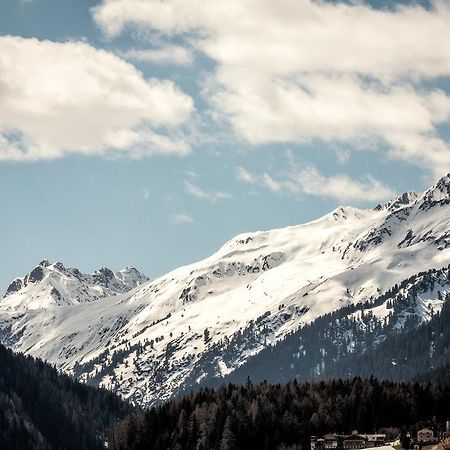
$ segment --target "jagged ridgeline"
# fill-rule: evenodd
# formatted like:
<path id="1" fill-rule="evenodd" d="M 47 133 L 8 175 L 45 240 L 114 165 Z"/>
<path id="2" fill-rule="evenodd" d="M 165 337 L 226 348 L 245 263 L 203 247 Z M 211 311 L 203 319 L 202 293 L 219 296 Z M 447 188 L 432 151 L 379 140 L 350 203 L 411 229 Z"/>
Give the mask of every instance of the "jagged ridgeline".
<path id="1" fill-rule="evenodd" d="M 399 383 L 357 378 L 351 380 L 341 380 L 322 382 L 312 384 L 292 382 L 285 384 L 262 383 L 254 386 L 249 381 L 246 386 L 228 385 L 215 390 L 205 389 L 185 397 L 173 400 L 142 415 L 130 417 L 116 427 L 110 445 L 113 450 L 173 449 L 308 449 L 310 435 L 321 435 L 332 431 L 349 432 L 356 429 L 370 432 L 385 427 L 398 427 L 414 425 L 421 421 L 435 417 L 437 421 L 444 421 L 447 417 L 450 398 L 450 388 L 428 383 Z"/>
<path id="2" fill-rule="evenodd" d="M 430 369 L 450 365 L 450 270 L 450 266 L 420 273 L 405 280 L 379 296 L 363 304 L 348 306 L 319 318 L 288 336 L 276 345 L 267 347 L 229 375 L 219 380 L 212 375 L 203 379 L 203 386 L 217 386 L 225 382 L 243 383 L 249 375 L 254 381 L 286 382 L 295 378 L 303 380 L 323 379 L 336 377 L 373 376 L 395 380 L 411 380 L 426 374 Z M 243 341 L 260 340 L 264 338 L 264 327 L 256 323 L 247 330 Z"/>
<path id="3" fill-rule="evenodd" d="M 358 367 L 351 361 L 359 354 L 368 354 L 392 337 L 432 320 L 441 310 L 450 288 L 447 265 L 450 261 L 450 176 L 446 176 L 422 194 L 408 193 L 369 210 L 343 206 L 312 222 L 276 230 L 241 234 L 230 240 L 208 258 L 150 280 L 131 267 L 115 273 L 105 268 L 89 274 L 44 260 L 28 274 L 13 281 L 0 303 L 0 341 L 15 351 L 46 359 L 59 369 L 88 383 L 104 387 L 145 407 L 156 405 L 203 383 L 218 384 L 229 379 L 243 382 L 249 373 L 255 379 L 287 380 L 292 378 L 311 379 L 336 374 L 353 375 Z M 386 354 L 388 367 L 395 371 L 407 364 L 421 373 L 427 364 L 440 364 L 439 356 L 429 340 L 423 339 L 431 357 L 424 350 L 416 353 L 423 356 L 420 362 L 402 361 L 394 350 Z M 337 359 L 345 364 L 338 372 Z"/>
<path id="4" fill-rule="evenodd" d="M 64 449 L 69 450 L 84 450 L 105 449 L 104 445 L 111 428 L 117 421 L 137 410 L 107 390 L 90 387 L 80 383 L 65 375 L 59 374 L 56 369 L 39 360 L 13 353 L 0 344 L 0 450 L 7 450 L 38 450 Z"/>

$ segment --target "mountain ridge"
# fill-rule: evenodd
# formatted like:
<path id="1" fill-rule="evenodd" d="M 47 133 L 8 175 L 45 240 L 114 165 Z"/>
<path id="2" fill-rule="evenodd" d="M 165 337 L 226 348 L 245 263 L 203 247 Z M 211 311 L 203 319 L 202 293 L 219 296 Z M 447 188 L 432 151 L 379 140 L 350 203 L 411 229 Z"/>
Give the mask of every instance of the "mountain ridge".
<path id="1" fill-rule="evenodd" d="M 45 259 L 25 276 L 15 278 L 10 284 L 0 302 L 2 307 L 12 309 L 36 309 L 48 307 L 90 302 L 109 296 L 125 293 L 150 280 L 133 267 L 128 267 L 116 272 L 104 267 L 97 270 L 92 274 L 85 274 L 74 268 L 66 268 L 60 261 L 52 264 Z"/>
<path id="2" fill-rule="evenodd" d="M 166 400 L 176 394 L 188 380 L 198 384 L 207 376 L 205 364 L 213 364 L 218 377 L 232 372 L 267 346 L 282 340 L 285 336 L 324 315 L 350 305 L 360 304 L 387 291 L 397 284 L 420 272 L 447 266 L 450 260 L 450 176 L 446 176 L 422 194 L 406 193 L 389 202 L 371 209 L 340 207 L 320 218 L 305 224 L 267 231 L 240 234 L 220 247 L 216 253 L 199 262 L 179 268 L 156 279 L 144 283 L 127 292 L 86 302 L 18 311 L 0 306 L 0 338 L 13 349 L 44 358 L 63 370 L 89 383 L 109 388 L 139 404 L 149 405 Z M 264 328 L 264 335 L 260 340 L 247 337 L 255 323 Z M 221 354 L 217 349 L 226 342 L 239 342 L 231 351 Z"/>

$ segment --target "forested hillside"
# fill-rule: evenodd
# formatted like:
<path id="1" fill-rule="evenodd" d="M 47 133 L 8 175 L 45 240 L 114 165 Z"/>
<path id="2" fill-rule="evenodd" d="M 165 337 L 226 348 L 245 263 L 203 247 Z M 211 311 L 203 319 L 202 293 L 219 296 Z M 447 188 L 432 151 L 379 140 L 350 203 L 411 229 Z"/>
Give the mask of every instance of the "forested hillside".
<path id="1" fill-rule="evenodd" d="M 144 414 L 130 417 L 117 426 L 110 442 L 113 450 L 170 449 L 245 449 L 308 448 L 309 436 L 335 431 L 349 432 L 355 429 L 369 433 L 385 426 L 408 426 L 435 416 L 437 420 L 443 420 L 447 417 L 450 400 L 450 388 L 431 384 L 380 382 L 373 378 L 367 379 L 356 378 L 352 380 L 324 381 L 312 384 L 293 381 L 286 384 L 271 384 L 264 382 L 253 386 L 249 381 L 246 386 L 230 385 L 222 387 L 215 391 L 207 388 L 152 409 Z"/>
<path id="2" fill-rule="evenodd" d="M 54 368 L 39 360 L 15 354 L 0 344 L 0 450 L 26 450 L 30 449 L 49 450 L 55 449 L 78 450 L 102 449 L 111 427 L 118 420 L 135 411 L 132 407 L 108 391 L 87 386 L 58 373 Z"/>
<path id="3" fill-rule="evenodd" d="M 335 377 L 368 376 L 383 377 L 394 380 L 406 380 L 426 374 L 430 369 L 442 367 L 450 363 L 450 296 L 448 296 L 440 314 L 432 318 L 430 322 L 424 324 L 415 329 L 393 335 L 388 338 L 371 351 L 367 351 L 360 355 L 356 354 L 342 358 L 335 363 L 330 369 L 324 371 L 323 377 Z"/>
<path id="4" fill-rule="evenodd" d="M 230 374 L 220 379 L 206 375 L 202 381 L 203 386 L 216 387 L 223 383 L 243 383 L 249 375 L 255 382 L 265 380 L 275 383 L 286 382 L 295 378 L 302 380 L 375 376 L 395 380 L 411 380 L 435 368 L 450 363 L 450 330 L 448 326 L 450 322 L 450 268 L 446 267 L 441 269 L 432 269 L 409 278 L 381 295 L 363 304 L 351 305 L 321 317 L 290 334 L 276 345 L 268 346 Z"/>

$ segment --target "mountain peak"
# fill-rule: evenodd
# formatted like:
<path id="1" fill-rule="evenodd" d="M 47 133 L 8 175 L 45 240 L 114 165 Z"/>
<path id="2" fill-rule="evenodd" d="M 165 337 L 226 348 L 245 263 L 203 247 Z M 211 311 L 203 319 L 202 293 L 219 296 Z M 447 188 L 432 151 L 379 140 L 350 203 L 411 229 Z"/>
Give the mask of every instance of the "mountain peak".
<path id="1" fill-rule="evenodd" d="M 125 269 L 115 273 L 109 269 L 104 267 L 91 274 L 84 274 L 75 268 L 66 268 L 62 262 L 51 263 L 44 258 L 36 267 L 23 277 L 19 277 L 12 281 L 3 297 L 2 306 L 11 309 L 33 309 L 51 306 L 57 306 L 90 302 L 105 297 L 125 293 L 146 282 L 148 278 L 136 269 Z"/>
<path id="2" fill-rule="evenodd" d="M 435 185 L 436 187 L 441 189 L 445 187 L 448 190 L 450 187 L 450 173 L 448 173 L 448 174 L 442 177 Z"/>
<path id="3" fill-rule="evenodd" d="M 335 220 L 345 220 L 350 217 L 357 216 L 359 212 L 361 214 L 361 210 L 352 206 L 346 205 L 341 205 L 337 207 L 336 207 L 333 211 L 324 217 L 332 215 Z"/>
<path id="4" fill-rule="evenodd" d="M 450 204 L 450 173 L 440 179 L 422 194 L 420 200 L 420 210 L 427 210 L 433 207 L 438 205 L 440 206 Z"/>
<path id="5" fill-rule="evenodd" d="M 407 191 L 395 199 L 378 205 L 373 209 L 377 211 L 386 210 L 393 211 L 402 207 L 412 204 L 421 195 L 413 191 Z"/>
<path id="6" fill-rule="evenodd" d="M 444 176 L 439 180 L 424 193 L 431 192 L 440 192 L 446 195 L 450 195 L 450 174 L 448 174 Z"/>

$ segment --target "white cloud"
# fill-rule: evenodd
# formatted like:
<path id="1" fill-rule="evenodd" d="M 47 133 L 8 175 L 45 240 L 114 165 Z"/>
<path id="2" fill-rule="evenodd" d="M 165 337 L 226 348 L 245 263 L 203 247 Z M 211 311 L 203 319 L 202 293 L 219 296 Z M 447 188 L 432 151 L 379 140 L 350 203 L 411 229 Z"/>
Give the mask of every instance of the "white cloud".
<path id="1" fill-rule="evenodd" d="M 215 107 L 227 116 L 237 133 L 253 144 L 288 142 L 302 143 L 316 141 L 351 143 L 356 147 L 372 150 L 375 146 L 388 147 L 390 156 L 430 168 L 439 174 L 450 169 L 450 145 L 437 134 L 437 126 L 449 121 L 450 112 L 450 99 L 441 91 L 426 92 L 418 91 L 407 85 L 384 85 L 378 82 L 367 83 L 351 75 L 337 77 L 319 74 L 305 74 L 296 80 L 267 80 L 257 83 L 251 74 L 246 78 L 242 73 L 238 76 L 223 69 L 216 76 L 225 77 L 219 85 L 211 94 Z"/>
<path id="2" fill-rule="evenodd" d="M 88 154 L 126 154 L 135 157 L 156 153 L 186 154 L 190 147 L 179 128 L 188 120 L 193 109 L 192 99 L 181 91 L 170 81 L 147 79 L 133 66 L 116 56 L 103 50 L 98 50 L 82 42 L 72 42 L 60 43 L 8 36 L 0 37 L 0 154 L 0 160 L 32 160 L 57 158 L 71 153 Z M 171 129 L 170 138 L 167 132 Z"/>
<path id="3" fill-rule="evenodd" d="M 171 222 L 175 224 L 190 224 L 194 223 L 194 221 L 193 217 L 187 214 L 183 213 L 179 213 L 177 214 L 173 214 L 170 218 Z"/>
<path id="4" fill-rule="evenodd" d="M 450 8 L 448 2 L 443 0 L 434 2 L 434 8 L 428 10 L 415 4 L 408 6 L 399 6 L 393 11 L 373 9 L 361 3 L 354 4 L 323 2 L 308 0 L 281 0 L 275 3 L 271 0 L 210 0 L 206 6 L 202 2 L 179 0 L 105 0 L 93 10 L 94 18 L 103 31 L 112 36 L 121 33 L 126 25 L 156 29 L 166 34 L 181 35 L 187 32 L 198 32 L 199 39 L 198 44 L 207 54 L 225 66 L 234 67 L 254 67 L 255 71 L 279 74 L 308 71 L 333 72 L 356 72 L 371 75 L 392 77 L 405 74 L 432 77 L 450 74 L 450 61 L 444 44 L 450 35 Z"/>
<path id="5" fill-rule="evenodd" d="M 127 59 L 154 63 L 159 64 L 168 64 L 191 65 L 193 61 L 193 55 L 191 51 L 185 47 L 168 45 L 170 46 L 167 46 L 155 49 L 147 49 L 143 50 L 131 49 L 122 54 Z"/>
<path id="6" fill-rule="evenodd" d="M 354 180 L 344 175 L 339 175 L 327 177 L 322 175 L 314 167 L 309 167 L 292 178 L 294 193 L 297 185 L 305 194 L 334 198 L 338 200 L 346 202 L 353 201 L 360 201 L 369 202 L 385 200 L 395 197 L 395 193 L 392 189 L 370 176 L 365 177 L 361 180 Z"/>
<path id="7" fill-rule="evenodd" d="M 240 181 L 254 185 L 256 184 L 264 187 L 276 193 L 291 195 L 295 197 L 300 197 L 304 195 L 308 195 L 335 199 L 344 202 L 374 202 L 389 199 L 395 197 L 395 192 L 390 188 L 369 175 L 356 181 L 345 175 L 340 174 L 333 176 L 325 176 L 319 172 L 316 168 L 312 167 L 301 169 L 294 167 L 289 170 L 281 173 L 276 177 L 270 175 L 264 172 L 262 175 L 249 174 L 250 176 L 246 178 L 240 178 Z"/>
<path id="8" fill-rule="evenodd" d="M 190 178 L 194 179 L 199 177 L 199 175 L 196 171 L 187 169 L 183 171 L 184 175 L 185 175 Z"/>
<path id="9" fill-rule="evenodd" d="M 264 173 L 261 179 L 264 186 L 273 192 L 280 192 L 282 189 L 282 183 L 276 181 L 273 177 L 266 173 Z"/>
<path id="10" fill-rule="evenodd" d="M 421 81 L 450 76 L 450 60 L 447 46 L 442 43 L 450 41 L 450 1 L 436 0 L 428 9 L 415 4 L 394 6 L 391 10 L 377 10 L 363 3 L 326 2 L 309 0 L 211 0 L 206 3 L 181 0 L 104 0 L 93 11 L 95 20 L 107 35 L 117 35 L 127 26 L 149 29 L 182 39 L 187 35 L 187 41 L 216 62 L 216 69 L 207 81 L 206 97 L 210 100 L 214 115 L 228 119 L 237 135 L 254 144 L 321 141 L 350 143 L 356 147 L 370 149 L 387 149 L 389 156 L 426 167 L 437 174 L 450 168 L 450 146 L 439 134 L 439 126 L 450 121 L 450 100 L 447 93 L 423 85 Z"/>
<path id="11" fill-rule="evenodd" d="M 206 200 L 214 203 L 219 200 L 230 198 L 231 196 L 229 193 L 220 191 L 206 191 L 195 185 L 185 180 L 185 192 L 190 195 L 194 197 Z"/>
<path id="12" fill-rule="evenodd" d="M 242 167 L 237 167 L 235 171 L 235 176 L 238 181 L 241 181 L 249 184 L 253 184 L 256 183 L 257 179 L 254 175 L 252 175 L 249 171 Z"/>

